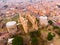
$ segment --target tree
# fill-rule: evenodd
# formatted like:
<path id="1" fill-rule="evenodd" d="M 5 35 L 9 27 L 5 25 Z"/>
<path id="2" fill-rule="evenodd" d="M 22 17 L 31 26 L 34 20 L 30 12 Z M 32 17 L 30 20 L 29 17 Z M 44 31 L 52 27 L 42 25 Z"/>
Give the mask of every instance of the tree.
<path id="1" fill-rule="evenodd" d="M 50 19 L 48 22 L 51 26 L 53 23 Z"/>
<path id="2" fill-rule="evenodd" d="M 38 43 L 38 39 L 35 37 L 34 36 L 31 40 L 31 44 L 33 45 L 37 45 Z"/>
<path id="3" fill-rule="evenodd" d="M 53 34 L 50 32 L 49 32 L 47 37 L 48 41 L 54 40 L 53 39 L 55 36 L 55 34 Z"/>
<path id="4" fill-rule="evenodd" d="M 59 27 L 57 26 L 53 26 L 54 29 L 59 29 Z"/>
<path id="5" fill-rule="evenodd" d="M 23 45 L 23 38 L 19 36 L 15 36 L 13 40 L 12 41 L 12 45 Z"/>
<path id="6" fill-rule="evenodd" d="M 35 31 L 31 32 L 30 31 L 30 36 L 33 37 L 39 37 L 41 33 L 40 34 L 40 30 Z"/>
<path id="7" fill-rule="evenodd" d="M 54 26 L 52 27 L 57 30 L 54 31 L 59 35 L 60 35 L 60 27 L 56 26 Z"/>

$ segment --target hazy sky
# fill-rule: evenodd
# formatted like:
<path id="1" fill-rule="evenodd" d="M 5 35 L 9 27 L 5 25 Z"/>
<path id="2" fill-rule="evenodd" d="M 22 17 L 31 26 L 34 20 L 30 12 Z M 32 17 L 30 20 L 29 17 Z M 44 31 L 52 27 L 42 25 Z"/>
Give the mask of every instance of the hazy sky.
<path id="1" fill-rule="evenodd" d="M 0 0 L 1 1 L 3 1 L 8 2 L 6 1 L 10 2 L 8 1 L 13 2 L 19 2 L 24 1 L 22 2 L 31 1 L 29 0 Z M 42 1 L 40 0 L 31 0 L 34 1 Z M 42 0 L 45 1 L 52 1 L 50 0 Z M 56 1 L 58 0 L 54 0 Z"/>

